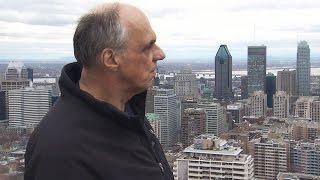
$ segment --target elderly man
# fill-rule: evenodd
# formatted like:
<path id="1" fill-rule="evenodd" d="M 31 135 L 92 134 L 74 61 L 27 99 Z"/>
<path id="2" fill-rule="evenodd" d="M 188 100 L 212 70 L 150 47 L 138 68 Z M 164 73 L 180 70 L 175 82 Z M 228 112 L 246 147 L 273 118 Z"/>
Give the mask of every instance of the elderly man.
<path id="1" fill-rule="evenodd" d="M 157 61 L 166 58 L 160 47 L 155 44 L 156 37 L 145 15 L 138 9 L 129 5 L 115 3 L 101 5 L 82 17 L 79 22 L 74 35 L 74 54 L 78 62 L 69 64 L 63 68 L 59 82 L 61 91 L 61 97 L 51 109 L 35 130 L 29 141 L 25 157 L 25 180 L 145 180 L 173 180 L 173 175 L 160 145 L 144 115 L 146 89 L 151 85 L 156 73 Z"/>

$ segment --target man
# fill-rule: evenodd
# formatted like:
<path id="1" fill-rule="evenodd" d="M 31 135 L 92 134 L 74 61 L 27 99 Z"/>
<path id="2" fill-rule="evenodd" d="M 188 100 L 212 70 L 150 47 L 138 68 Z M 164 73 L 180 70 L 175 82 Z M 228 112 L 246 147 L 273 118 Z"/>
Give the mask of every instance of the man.
<path id="1" fill-rule="evenodd" d="M 79 22 L 74 35 L 74 53 L 78 62 L 69 64 L 63 68 L 59 82 L 61 93 L 61 97 L 51 109 L 38 126 L 31 137 L 28 144 L 25 157 L 25 180 L 137 180 L 172 180 L 173 176 L 160 145 L 144 115 L 146 89 L 151 85 L 156 73 L 156 62 L 165 58 L 163 51 L 155 44 L 156 37 L 145 15 L 138 9 L 129 5 L 115 3 L 101 5 L 82 17 Z"/>

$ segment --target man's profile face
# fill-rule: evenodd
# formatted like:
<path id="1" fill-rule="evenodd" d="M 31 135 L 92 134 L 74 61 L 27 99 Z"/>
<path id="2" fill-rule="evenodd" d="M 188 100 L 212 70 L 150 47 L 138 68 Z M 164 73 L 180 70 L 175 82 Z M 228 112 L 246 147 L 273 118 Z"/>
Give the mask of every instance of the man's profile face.
<path id="1" fill-rule="evenodd" d="M 131 90 L 141 92 L 145 90 L 152 85 L 154 78 L 156 74 L 157 61 L 164 59 L 165 56 L 163 52 L 160 47 L 155 44 L 156 40 L 156 36 L 151 27 L 149 22 L 146 17 L 139 10 L 136 14 L 123 21 L 126 27 L 127 33 L 127 41 L 126 48 L 121 57 L 121 64 L 119 69 L 120 75 Z"/>

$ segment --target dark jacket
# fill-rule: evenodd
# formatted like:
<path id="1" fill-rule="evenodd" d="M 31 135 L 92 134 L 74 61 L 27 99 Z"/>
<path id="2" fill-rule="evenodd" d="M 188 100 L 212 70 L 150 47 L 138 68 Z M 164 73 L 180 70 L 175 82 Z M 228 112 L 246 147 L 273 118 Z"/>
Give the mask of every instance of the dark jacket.
<path id="1" fill-rule="evenodd" d="M 25 156 L 25 180 L 147 180 L 172 180 L 173 176 L 160 144 L 144 115 L 146 92 L 136 95 L 125 105 L 131 109 L 131 115 L 120 111 L 110 104 L 96 99 L 92 96 L 84 91 L 80 90 L 78 83 L 81 73 L 81 67 L 76 63 L 71 63 L 64 67 L 59 81 L 61 96 L 55 104 L 43 119 L 33 133 L 29 140 Z"/>

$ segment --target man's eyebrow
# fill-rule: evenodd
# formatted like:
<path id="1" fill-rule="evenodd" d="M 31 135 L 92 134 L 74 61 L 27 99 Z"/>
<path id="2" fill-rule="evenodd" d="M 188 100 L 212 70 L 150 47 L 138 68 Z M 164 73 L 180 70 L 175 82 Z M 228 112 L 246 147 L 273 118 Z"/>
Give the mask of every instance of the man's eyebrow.
<path id="1" fill-rule="evenodd" d="M 146 47 L 151 47 L 154 43 L 155 45 L 156 40 L 157 39 L 154 39 L 150 40 Z"/>

